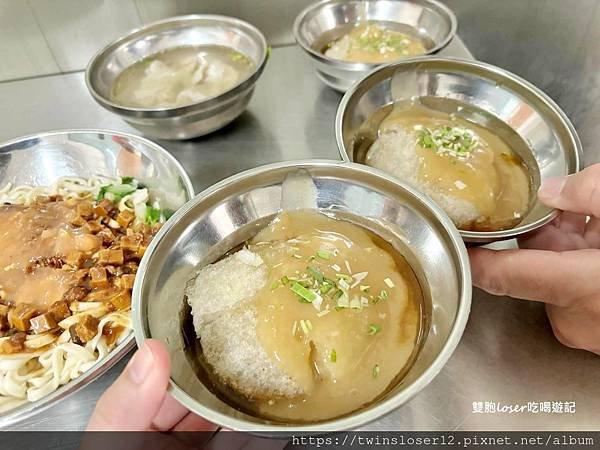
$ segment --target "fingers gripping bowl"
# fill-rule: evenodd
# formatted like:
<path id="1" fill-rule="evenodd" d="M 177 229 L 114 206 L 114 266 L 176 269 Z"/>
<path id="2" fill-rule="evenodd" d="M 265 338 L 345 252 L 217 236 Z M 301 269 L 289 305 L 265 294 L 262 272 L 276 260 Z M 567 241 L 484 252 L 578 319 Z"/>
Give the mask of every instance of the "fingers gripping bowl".
<path id="1" fill-rule="evenodd" d="M 68 130 L 40 134 L 10 141 L 0 146 L 0 193 L 2 224 L 0 234 L 3 240 L 0 310 L 0 427 L 6 427 L 44 409 L 98 377 L 129 351 L 133 344 L 130 314 L 130 293 L 139 259 L 145 247 L 170 210 L 175 210 L 193 196 L 192 183 L 177 161 L 163 149 L 150 141 L 126 134 L 99 130 Z"/>
<path id="2" fill-rule="evenodd" d="M 188 408 L 211 421 L 232 429 L 259 432 L 294 430 L 322 431 L 355 428 L 384 414 L 404 403 L 430 382 L 447 360 L 457 344 L 467 320 L 471 297 L 470 274 L 464 244 L 446 216 L 424 196 L 378 171 L 364 166 L 328 161 L 301 161 L 274 164 L 247 171 L 223 181 L 205 191 L 176 213 L 151 244 L 143 260 L 133 295 L 134 330 L 138 344 L 148 338 L 159 339 L 165 344 L 172 358 L 171 386 L 173 395 Z M 251 328 L 245 335 L 237 330 L 251 314 L 253 306 L 251 302 L 220 311 L 214 309 L 219 302 L 209 296 L 207 292 L 226 292 L 221 301 L 230 303 L 240 291 L 255 285 L 263 266 L 257 261 L 261 256 L 267 264 L 273 247 L 264 246 L 265 234 L 282 232 L 277 227 L 286 221 L 281 209 L 316 208 L 322 213 L 317 220 L 327 221 L 319 228 L 322 232 L 329 226 L 343 227 L 347 236 L 354 234 L 356 241 L 370 239 L 381 244 L 369 245 L 396 255 L 411 269 L 422 296 L 419 306 L 419 336 L 415 337 L 413 358 L 400 375 L 367 400 L 330 416 L 303 420 L 282 414 L 269 414 L 278 403 L 267 402 L 262 409 L 239 393 L 253 391 L 261 381 L 244 380 L 240 390 L 220 385 L 218 364 L 235 353 L 241 357 L 248 352 L 258 356 L 237 364 L 238 381 L 269 353 L 255 352 Z M 286 264 L 299 269 L 280 276 L 281 264 L 267 265 L 266 273 L 278 276 L 274 284 L 270 278 L 262 292 L 269 302 L 286 301 L 277 309 L 304 314 L 294 328 L 292 316 L 280 333 L 286 343 L 291 336 L 314 336 L 315 352 L 320 352 L 318 333 L 328 322 L 348 313 L 349 323 L 371 314 L 387 302 L 396 302 L 394 294 L 402 283 L 400 275 L 391 272 L 387 281 L 374 277 L 371 284 L 358 258 L 334 263 L 336 250 L 307 249 L 308 235 L 295 236 Z M 386 324 L 365 323 L 357 328 L 360 339 L 388 339 Z M 332 369 L 322 361 L 342 367 L 350 354 L 339 347 L 335 353 L 331 347 L 315 366 Z M 358 368 L 368 374 L 365 380 L 381 380 L 388 376 L 386 364 L 358 364 L 367 360 L 357 359 Z M 354 295 L 344 306 L 345 293 L 330 295 L 338 290 L 350 292 L 353 284 L 364 293 L 353 310 Z M 369 297 L 367 281 L 374 294 L 388 289 L 390 298 L 379 303 Z M 259 370 L 290 368 L 271 359 Z M 281 390 L 294 391 L 294 386 L 284 381 L 296 378 L 279 378 Z M 225 265 L 230 263 L 238 271 L 221 278 Z M 222 357 L 216 362 L 209 356 L 216 348 Z M 288 221 L 288 232 L 304 219 Z M 296 175 L 308 181 L 289 186 Z M 303 279 L 305 265 L 312 276 L 310 281 Z M 272 390 L 277 380 L 269 378 L 266 383 Z M 233 336 L 241 334 L 246 338 L 232 343 Z M 193 301 L 193 291 L 197 291 L 202 301 Z M 310 380 L 317 383 L 328 376 L 322 375 Z M 215 342 L 219 334 L 231 338 Z M 336 309 L 325 306 L 338 301 Z M 394 351 L 395 361 L 403 357 Z M 232 318 L 219 322 L 225 315 Z"/>
<path id="3" fill-rule="evenodd" d="M 576 131 L 564 113 L 549 97 L 528 82 L 499 68 L 479 62 L 439 58 L 416 58 L 378 69 L 356 84 L 341 101 L 336 118 L 336 139 L 343 159 L 380 168 L 418 187 L 432 197 L 453 218 L 466 242 L 486 243 L 515 237 L 544 225 L 556 216 L 556 212 L 541 203 L 535 194 L 541 182 L 549 178 L 571 174 L 579 171 L 582 149 Z"/>

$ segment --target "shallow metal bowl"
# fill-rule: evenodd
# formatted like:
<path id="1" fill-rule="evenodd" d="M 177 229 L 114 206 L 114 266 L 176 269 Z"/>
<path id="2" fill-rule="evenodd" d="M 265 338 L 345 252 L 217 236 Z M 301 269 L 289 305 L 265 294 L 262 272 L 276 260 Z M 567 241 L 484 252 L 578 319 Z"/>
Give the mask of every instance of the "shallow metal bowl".
<path id="1" fill-rule="evenodd" d="M 346 93 L 338 108 L 335 127 L 337 143 L 343 160 L 364 163 L 365 152 L 376 137 L 377 129 L 386 115 L 374 113 L 386 105 L 418 98 L 437 109 L 455 112 L 454 105 L 465 104 L 460 115 L 494 131 L 508 142 L 515 137 L 526 144 L 515 150 L 528 166 L 531 172 L 534 193 L 544 179 L 576 173 L 580 168 L 582 153 L 581 143 L 575 129 L 563 111 L 547 95 L 530 83 L 503 69 L 482 62 L 443 58 L 423 57 L 396 63 L 376 70 Z M 473 243 L 486 243 L 515 237 L 531 231 L 547 223 L 556 217 L 557 212 L 545 206 L 534 197 L 529 211 L 520 224 L 511 229 L 491 232 L 459 231 L 464 240 Z M 368 118 L 371 122 L 367 130 L 360 127 Z M 471 112 L 469 106 L 477 108 Z"/>
<path id="2" fill-rule="evenodd" d="M 86 84 L 94 99 L 102 106 L 118 115 L 148 136 L 166 139 L 186 139 L 204 135 L 221 128 L 235 119 L 244 111 L 252 95 L 255 85 L 265 66 L 267 58 L 267 43 L 261 32 L 253 26 L 239 19 L 216 15 L 188 15 L 161 20 L 138 29 L 106 46 L 93 57 L 86 70 Z M 242 83 L 219 95 L 187 106 L 155 109 L 127 107 L 110 101 L 110 92 L 115 79 L 124 69 L 154 53 L 175 47 L 192 45 L 218 45 L 230 47 L 248 57 L 256 65 L 254 70 Z"/>
<path id="3" fill-rule="evenodd" d="M 276 431 L 329 431 L 356 428 L 385 414 L 402 405 L 429 383 L 441 369 L 457 346 L 468 318 L 471 300 L 471 278 L 465 246 L 449 218 L 426 196 L 379 171 L 362 165 L 332 161 L 311 160 L 271 164 L 235 175 L 207 189 L 179 210 L 160 231 L 150 245 L 141 263 L 133 294 L 133 316 L 135 336 L 138 344 L 149 338 L 159 339 L 167 346 L 172 362 L 171 391 L 175 398 L 192 411 L 215 423 L 232 429 L 262 433 Z M 424 292 L 426 317 L 421 350 L 415 362 L 403 380 L 375 403 L 343 417 L 310 424 L 273 422 L 241 412 L 218 398 L 203 383 L 194 368 L 194 358 L 184 337 L 184 323 L 190 318 L 184 297 L 185 284 L 193 278 L 200 267 L 216 260 L 257 233 L 259 229 L 267 224 L 282 207 L 282 184 L 288 175 L 300 173 L 310 174 L 316 187 L 318 209 L 339 218 L 359 224 L 381 236 L 401 253 L 412 266 Z"/>
<path id="4" fill-rule="evenodd" d="M 433 54 L 444 48 L 455 35 L 457 27 L 456 17 L 448 7 L 435 0 L 325 0 L 311 5 L 302 11 L 295 20 L 293 31 L 296 41 L 314 62 L 319 78 L 329 86 L 343 93 L 354 83 L 380 65 L 367 63 L 348 62 L 328 57 L 323 54 L 322 47 L 327 42 L 322 42 L 324 35 L 329 42 L 340 37 L 359 22 L 374 21 L 393 22 L 407 28 L 407 32 L 415 33 L 431 44 L 426 54 Z"/>
<path id="5" fill-rule="evenodd" d="M 48 186 L 56 182 L 58 178 L 65 176 L 89 177 L 99 175 L 112 177 L 125 176 L 134 176 L 145 184 L 154 198 L 158 198 L 165 207 L 175 209 L 194 196 L 192 183 L 181 165 L 165 150 L 153 142 L 129 134 L 95 129 L 91 130 L 70 130 L 47 132 L 15 139 L 0 145 L 0 188 L 9 183 L 20 185 Z M 0 415 L 0 428 L 5 428 L 42 411 L 96 379 L 122 358 L 134 345 L 133 333 L 106 357 L 87 372 L 38 401 L 24 404 Z"/>

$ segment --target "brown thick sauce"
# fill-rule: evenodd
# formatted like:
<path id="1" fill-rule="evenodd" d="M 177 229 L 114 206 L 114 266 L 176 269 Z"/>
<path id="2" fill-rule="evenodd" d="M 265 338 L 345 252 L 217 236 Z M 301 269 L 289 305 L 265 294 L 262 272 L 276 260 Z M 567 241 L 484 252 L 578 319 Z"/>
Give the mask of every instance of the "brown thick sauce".
<path id="1" fill-rule="evenodd" d="M 28 269 L 32 260 L 42 257 L 66 256 L 72 250 L 90 251 L 98 249 L 100 245 L 95 236 L 82 234 L 68 225 L 76 213 L 76 202 L 47 202 L 26 206 L 8 205 L 0 206 L 0 240 L 2 247 L 0 254 L 0 286 L 12 304 L 28 303 L 42 312 L 62 298 L 64 293 L 78 282 L 73 273 L 50 267 L 39 267 L 34 270 Z"/>
<path id="2" fill-rule="evenodd" d="M 261 415 L 280 419 L 302 421 L 317 421 L 349 413 L 372 401 L 386 390 L 402 373 L 416 350 L 421 316 L 421 291 L 415 276 L 406 261 L 390 247 L 384 249 L 367 230 L 347 222 L 332 219 L 320 214 L 305 212 L 286 212 L 254 239 L 250 249 L 260 254 L 270 271 L 269 281 L 254 299 L 258 307 L 257 334 L 262 345 L 283 370 L 300 384 L 306 394 L 296 398 L 276 399 L 266 398 L 257 400 L 257 408 Z M 325 294 L 320 308 L 321 312 L 329 308 L 330 312 L 322 316 L 312 304 L 302 303 L 288 285 L 272 286 L 283 277 L 302 277 L 308 266 L 318 269 L 326 278 L 337 280 L 336 274 L 353 274 L 366 273 L 364 279 L 349 289 L 349 298 L 362 298 L 368 302 L 359 309 L 347 308 L 335 310 L 336 301 Z M 307 332 L 299 325 L 301 320 L 309 320 L 313 328 Z M 324 250 L 330 254 L 329 260 L 314 256 Z M 387 300 L 378 300 L 377 296 L 384 289 L 388 295 Z M 374 324 L 381 330 L 370 336 L 369 327 Z M 360 289 L 368 286 L 368 291 Z"/>
<path id="3" fill-rule="evenodd" d="M 480 231 L 491 231 L 512 228 L 522 220 L 530 205 L 531 178 L 524 162 L 505 141 L 488 129 L 451 114 L 415 105 L 408 108 L 394 109 L 381 125 L 380 131 L 399 124 L 409 131 L 416 131 L 423 127 L 434 129 L 445 126 L 466 128 L 472 130 L 478 137 L 479 145 L 464 158 L 458 158 L 416 145 L 415 149 L 420 161 L 418 176 L 421 181 L 434 184 L 437 191 L 443 194 L 467 201 L 478 208 L 480 217 L 475 223 L 460 224 L 461 229 Z"/>

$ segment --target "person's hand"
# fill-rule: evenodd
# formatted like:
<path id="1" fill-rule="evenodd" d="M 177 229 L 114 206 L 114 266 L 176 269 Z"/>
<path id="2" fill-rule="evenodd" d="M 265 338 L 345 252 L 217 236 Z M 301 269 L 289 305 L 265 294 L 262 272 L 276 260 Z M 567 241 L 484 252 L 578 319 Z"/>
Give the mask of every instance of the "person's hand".
<path id="1" fill-rule="evenodd" d="M 539 190 L 537 197 L 547 205 L 563 211 L 554 222 L 519 240 L 521 250 L 504 250 L 496 251 L 479 248 L 469 249 L 474 285 L 496 295 L 504 295 L 524 299 L 545 302 L 547 313 L 555 335 L 560 342 L 569 347 L 584 349 L 600 355 L 600 164 L 595 164 L 577 174 L 564 178 L 548 180 Z"/>
<path id="2" fill-rule="evenodd" d="M 133 356 L 123 372 L 110 388 L 103 394 L 99 400 L 88 424 L 87 431 L 143 431 L 150 430 L 165 431 L 169 430 L 180 431 L 209 431 L 217 429 L 215 425 L 190 412 L 167 393 L 170 373 L 170 366 L 169 355 L 160 342 L 155 340 L 146 340 Z"/>

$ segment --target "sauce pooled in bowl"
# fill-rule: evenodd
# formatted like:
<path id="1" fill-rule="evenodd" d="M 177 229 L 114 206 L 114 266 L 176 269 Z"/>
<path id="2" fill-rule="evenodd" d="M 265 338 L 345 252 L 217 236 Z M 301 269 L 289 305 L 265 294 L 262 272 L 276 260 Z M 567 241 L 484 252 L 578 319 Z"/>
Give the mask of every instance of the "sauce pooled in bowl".
<path id="1" fill-rule="evenodd" d="M 202 347 L 202 355 L 214 376 L 228 389 L 241 398 L 252 413 L 277 420 L 304 422 L 320 421 L 350 413 L 374 401 L 398 383 L 411 365 L 419 348 L 422 300 L 420 287 L 410 266 L 391 246 L 364 228 L 314 212 L 301 210 L 281 213 L 244 248 L 211 265 L 203 267 L 187 291 L 187 298 L 192 310 L 195 331 Z"/>

